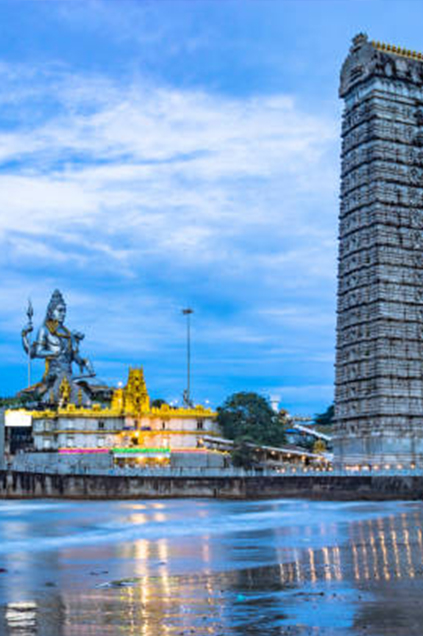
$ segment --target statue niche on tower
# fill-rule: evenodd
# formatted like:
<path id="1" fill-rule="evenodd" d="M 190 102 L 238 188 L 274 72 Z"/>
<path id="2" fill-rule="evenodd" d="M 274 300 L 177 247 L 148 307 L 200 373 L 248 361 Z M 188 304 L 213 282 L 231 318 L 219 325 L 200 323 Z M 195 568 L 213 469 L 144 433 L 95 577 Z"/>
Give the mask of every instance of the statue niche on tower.
<path id="1" fill-rule="evenodd" d="M 46 405 L 56 405 L 63 406 L 69 403 L 81 406 L 90 406 L 93 398 L 100 399 L 107 399 L 111 391 L 108 387 L 92 385 L 88 381 L 96 376 L 92 365 L 88 358 L 83 358 L 79 352 L 80 343 L 85 335 L 77 331 L 71 331 L 64 325 L 66 314 L 66 304 L 60 290 L 55 290 L 48 305 L 45 319 L 37 334 L 36 339 L 31 343 L 29 335 L 33 332 L 32 317 L 32 307 L 28 307 L 28 324 L 22 331 L 22 345 L 30 360 L 36 358 L 45 359 L 45 370 L 41 381 L 29 387 L 22 392 L 32 397 L 39 403 Z M 73 375 L 73 364 L 79 365 L 79 375 Z"/>

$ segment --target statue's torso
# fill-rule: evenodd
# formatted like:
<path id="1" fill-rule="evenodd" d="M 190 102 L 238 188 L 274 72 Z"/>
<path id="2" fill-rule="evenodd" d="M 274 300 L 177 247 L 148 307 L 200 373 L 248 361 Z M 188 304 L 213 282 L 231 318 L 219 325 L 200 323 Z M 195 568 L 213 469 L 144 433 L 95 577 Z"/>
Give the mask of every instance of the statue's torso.
<path id="1" fill-rule="evenodd" d="M 50 371 L 61 368 L 70 372 L 73 356 L 73 350 L 71 334 L 65 327 L 61 326 L 49 325 L 47 321 L 39 330 L 35 346 L 35 356 L 46 357 Z"/>

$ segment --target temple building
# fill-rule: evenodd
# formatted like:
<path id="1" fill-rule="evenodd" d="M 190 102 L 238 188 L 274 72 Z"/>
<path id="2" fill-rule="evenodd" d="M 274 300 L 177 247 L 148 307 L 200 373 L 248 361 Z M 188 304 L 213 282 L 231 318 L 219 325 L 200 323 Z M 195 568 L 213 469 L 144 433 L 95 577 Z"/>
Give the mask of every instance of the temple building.
<path id="1" fill-rule="evenodd" d="M 340 95 L 345 101 L 342 128 L 342 160 L 339 253 L 337 339 L 335 407 L 336 430 L 334 452 L 340 464 L 401 467 L 423 466 L 423 89 L 423 55 L 403 48 L 369 41 L 366 35 L 360 34 L 354 38 L 341 72 Z"/>
<path id="2" fill-rule="evenodd" d="M 203 442 L 203 436 L 218 435 L 214 411 L 200 405 L 190 408 L 176 408 L 164 403 L 157 407 L 151 406 L 142 368 L 130 369 L 126 387 L 115 389 L 110 406 L 106 407 L 94 403 L 89 407 L 79 406 L 69 402 L 60 406 L 43 410 L 11 410 L 6 412 L 6 430 L 18 426 L 32 428 L 32 448 L 26 448 L 25 461 L 41 461 L 50 464 L 67 459 L 66 464 L 78 462 L 83 465 L 96 464 L 126 466 L 160 464 L 185 465 L 198 464 L 207 465 L 207 455 L 213 455 L 214 459 L 217 453 L 206 449 Z M 108 456 L 106 461 L 98 458 Z"/>

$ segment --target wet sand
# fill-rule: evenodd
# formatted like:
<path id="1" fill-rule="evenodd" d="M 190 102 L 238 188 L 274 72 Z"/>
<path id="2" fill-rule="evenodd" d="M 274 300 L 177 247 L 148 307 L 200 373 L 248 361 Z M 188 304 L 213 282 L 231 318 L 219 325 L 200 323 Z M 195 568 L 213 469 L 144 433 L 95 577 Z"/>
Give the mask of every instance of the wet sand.
<path id="1" fill-rule="evenodd" d="M 358 634 L 408 636 L 423 634 L 423 505 L 419 502 L 311 502 L 293 499 L 261 502 L 193 500 L 122 502 L 0 501 L 0 634 L 20 636 L 97 636 L 118 635 L 167 636 L 319 634 L 323 635 Z"/>

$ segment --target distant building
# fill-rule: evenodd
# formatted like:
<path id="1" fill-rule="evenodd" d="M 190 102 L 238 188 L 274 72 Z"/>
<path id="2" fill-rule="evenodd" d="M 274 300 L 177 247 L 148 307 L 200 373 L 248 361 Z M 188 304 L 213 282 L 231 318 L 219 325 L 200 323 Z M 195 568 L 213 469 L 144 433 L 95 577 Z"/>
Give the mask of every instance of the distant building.
<path id="1" fill-rule="evenodd" d="M 342 154 L 336 379 L 335 415 L 336 423 L 334 454 L 342 464 L 405 466 L 423 465 L 423 55 L 403 48 L 368 41 L 367 36 L 360 34 L 354 38 L 349 54 L 342 67 L 340 93 L 345 102 L 342 129 Z"/>

